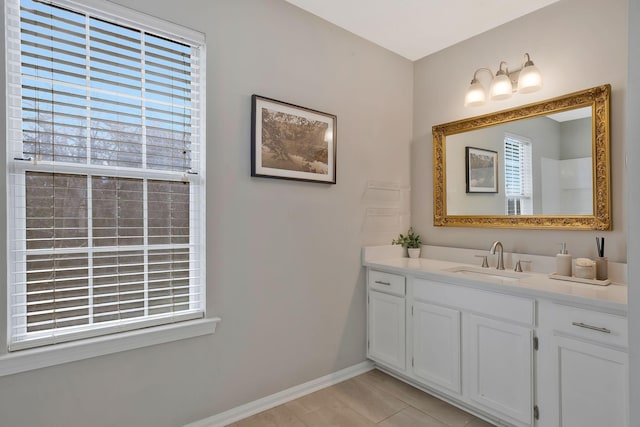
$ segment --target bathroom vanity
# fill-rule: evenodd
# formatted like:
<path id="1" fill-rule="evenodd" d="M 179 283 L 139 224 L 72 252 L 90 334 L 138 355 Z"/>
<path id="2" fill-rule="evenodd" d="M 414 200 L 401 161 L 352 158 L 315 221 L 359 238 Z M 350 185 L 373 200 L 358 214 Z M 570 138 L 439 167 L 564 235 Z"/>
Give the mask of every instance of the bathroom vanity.
<path id="1" fill-rule="evenodd" d="M 424 258 L 414 259 L 404 258 L 400 247 L 374 247 L 363 249 L 363 263 L 367 272 L 368 357 L 380 368 L 401 379 L 499 425 L 574 427 L 628 426 L 628 363 L 626 286 L 615 282 L 608 286 L 597 286 L 550 279 L 547 274 L 528 271 L 498 270 L 465 263 Z"/>

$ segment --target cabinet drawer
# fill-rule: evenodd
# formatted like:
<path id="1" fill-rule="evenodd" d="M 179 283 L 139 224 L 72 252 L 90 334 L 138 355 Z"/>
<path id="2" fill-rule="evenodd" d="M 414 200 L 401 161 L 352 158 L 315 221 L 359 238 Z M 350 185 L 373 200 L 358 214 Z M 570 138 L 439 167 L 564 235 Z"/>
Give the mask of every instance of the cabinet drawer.
<path id="1" fill-rule="evenodd" d="M 535 301 L 532 299 L 465 287 L 461 286 L 430 281 L 417 278 L 414 282 L 414 298 L 420 300 L 457 308 L 466 311 L 517 322 L 528 325 L 535 325 Z"/>
<path id="2" fill-rule="evenodd" d="M 370 270 L 368 277 L 368 284 L 371 289 L 390 294 L 401 296 L 405 296 L 405 277 L 401 275 Z"/>
<path id="3" fill-rule="evenodd" d="M 595 341 L 602 343 L 626 348 L 628 345 L 627 318 L 622 316 L 558 304 L 554 304 L 553 311 L 553 327 L 555 331 L 566 334 Z"/>

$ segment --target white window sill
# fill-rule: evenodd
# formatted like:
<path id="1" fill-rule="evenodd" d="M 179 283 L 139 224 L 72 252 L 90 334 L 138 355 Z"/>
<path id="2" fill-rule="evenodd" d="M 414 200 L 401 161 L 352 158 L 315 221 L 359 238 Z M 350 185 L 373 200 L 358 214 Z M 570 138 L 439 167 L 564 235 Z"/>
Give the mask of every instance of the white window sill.
<path id="1" fill-rule="evenodd" d="M 211 334 L 215 332 L 217 324 L 221 319 L 217 317 L 201 319 L 154 327 L 60 344 L 19 351 L 0 355 L 0 377 L 27 371 L 119 352 Z"/>

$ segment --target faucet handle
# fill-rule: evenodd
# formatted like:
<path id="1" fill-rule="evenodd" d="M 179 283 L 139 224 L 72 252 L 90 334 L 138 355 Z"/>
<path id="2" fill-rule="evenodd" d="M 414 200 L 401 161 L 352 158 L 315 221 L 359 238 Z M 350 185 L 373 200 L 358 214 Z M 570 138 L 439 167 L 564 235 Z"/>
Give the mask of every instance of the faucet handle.
<path id="1" fill-rule="evenodd" d="M 483 268 L 488 268 L 489 266 L 487 258 L 487 255 L 474 255 L 474 257 L 481 257 L 483 258 L 482 265 Z"/>
<path id="2" fill-rule="evenodd" d="M 522 269 L 521 263 L 531 263 L 531 260 L 521 260 L 519 259 L 516 264 L 514 270 L 516 272 L 520 272 L 524 271 Z"/>

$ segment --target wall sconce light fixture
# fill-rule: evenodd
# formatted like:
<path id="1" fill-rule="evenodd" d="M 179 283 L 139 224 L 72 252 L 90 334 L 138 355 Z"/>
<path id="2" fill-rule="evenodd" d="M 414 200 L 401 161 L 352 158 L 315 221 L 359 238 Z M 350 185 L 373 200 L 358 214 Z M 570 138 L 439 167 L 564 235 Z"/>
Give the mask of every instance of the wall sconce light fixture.
<path id="1" fill-rule="evenodd" d="M 494 78 L 492 71 L 487 68 L 481 68 L 476 70 L 465 97 L 464 106 L 480 106 L 485 104 L 486 100 L 486 93 L 484 88 L 477 78 L 480 71 L 486 71 L 491 75 L 492 79 L 489 91 L 491 100 L 500 100 L 510 98 L 513 92 L 530 93 L 539 90 L 542 86 L 542 78 L 540 72 L 531 60 L 529 54 L 525 53 L 526 60 L 521 69 L 510 73 L 506 61 L 500 61 L 499 68 Z M 518 89 L 514 89 L 514 84 Z"/>

